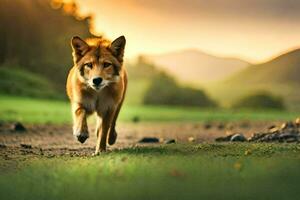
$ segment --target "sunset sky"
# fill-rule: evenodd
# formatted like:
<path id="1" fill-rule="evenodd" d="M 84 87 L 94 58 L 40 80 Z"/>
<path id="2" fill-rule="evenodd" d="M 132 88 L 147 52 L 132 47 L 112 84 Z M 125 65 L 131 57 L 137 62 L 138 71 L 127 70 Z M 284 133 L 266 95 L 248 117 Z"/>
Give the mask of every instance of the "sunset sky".
<path id="1" fill-rule="evenodd" d="M 251 62 L 262 62 L 267 60 L 278 54 L 300 46 L 300 1 L 296 0 L 183 0 L 76 0 L 80 7 L 80 12 L 84 14 L 90 13 L 95 16 L 94 25 L 95 31 L 102 34 L 111 39 L 118 37 L 120 35 L 125 35 L 128 42 L 127 44 L 126 55 L 131 58 L 139 54 L 157 54 L 186 49 L 195 48 L 205 52 L 220 56 L 231 57 L 238 57 Z"/>

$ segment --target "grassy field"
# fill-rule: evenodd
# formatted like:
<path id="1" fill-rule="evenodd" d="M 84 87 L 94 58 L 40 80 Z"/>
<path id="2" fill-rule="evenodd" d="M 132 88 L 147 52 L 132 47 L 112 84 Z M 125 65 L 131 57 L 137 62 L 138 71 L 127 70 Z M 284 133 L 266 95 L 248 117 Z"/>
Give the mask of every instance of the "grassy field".
<path id="1" fill-rule="evenodd" d="M 139 117 L 141 121 L 163 122 L 166 121 L 211 121 L 226 121 L 249 120 L 291 120 L 299 116 L 298 112 L 265 111 L 239 111 L 241 112 L 226 110 L 206 110 L 194 108 L 167 107 L 161 106 L 143 106 L 139 105 L 135 106 L 131 105 L 125 105 L 122 110 L 120 116 L 120 120 L 126 122 L 130 121 L 135 117 Z M 68 102 L 51 100 L 44 100 L 20 97 L 0 96 L 0 119 L 6 121 L 19 121 L 27 123 L 70 123 L 71 119 L 70 106 Z"/>
<path id="2" fill-rule="evenodd" d="M 26 199 L 109 199 L 200 199 L 294 199 L 299 198 L 300 192 L 298 188 L 300 180 L 299 168 L 300 164 L 300 144 L 237 144 L 182 144 L 145 147 L 138 147 L 118 150 L 95 157 L 80 157 L 60 156 L 49 159 L 41 156 L 28 157 L 18 161 L 13 161 L 1 159 L 0 184 L 0 199 L 12 200 Z"/>
<path id="3" fill-rule="evenodd" d="M 190 143 L 186 144 L 154 145 L 145 147 L 129 147 L 102 154 L 97 157 L 72 155 L 65 153 L 51 156 L 34 153 L 31 149 L 25 150 L 14 146 L 14 151 L 8 151 L 10 147 L 0 147 L 0 199 L 16 200 L 21 199 L 67 199 L 132 199 L 201 199 L 297 199 L 300 194 L 298 187 L 300 180 L 299 168 L 300 164 L 300 144 L 232 143 L 206 143 L 198 144 Z M 297 117 L 299 113 L 272 111 L 246 111 L 236 112 L 228 110 L 204 110 L 193 108 L 142 106 L 125 105 L 121 113 L 120 120 L 126 122 L 130 121 L 135 117 L 139 117 L 141 121 L 150 122 L 162 122 L 173 121 L 182 122 L 197 121 L 201 122 L 212 121 L 267 120 L 292 120 Z M 58 124 L 71 122 L 69 102 L 6 96 L 0 96 L 0 119 L 6 121 L 19 121 L 27 123 L 51 123 Z M 74 150 L 79 152 L 81 148 Z M 34 140 L 31 141 L 34 147 Z M 25 155 L 23 151 L 28 151 Z"/>

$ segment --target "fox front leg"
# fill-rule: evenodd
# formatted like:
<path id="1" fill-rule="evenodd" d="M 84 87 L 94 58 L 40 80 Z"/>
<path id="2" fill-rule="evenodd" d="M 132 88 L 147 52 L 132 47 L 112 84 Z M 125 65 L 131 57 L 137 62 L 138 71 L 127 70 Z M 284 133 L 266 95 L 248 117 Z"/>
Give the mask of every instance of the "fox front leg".
<path id="1" fill-rule="evenodd" d="M 79 142 L 84 143 L 89 136 L 88 128 L 87 124 L 87 120 L 85 119 L 87 118 L 86 114 L 86 110 L 83 108 L 78 106 L 73 109 L 73 135 L 77 138 Z"/>
<path id="2" fill-rule="evenodd" d="M 103 116 L 101 128 L 98 128 L 99 131 L 97 139 L 96 149 L 94 155 L 98 155 L 100 151 L 101 152 L 105 152 L 106 150 L 106 145 L 108 132 L 111 126 L 112 121 L 113 119 L 114 113 L 113 111 L 109 111 Z M 101 135 L 100 133 L 101 131 Z"/>

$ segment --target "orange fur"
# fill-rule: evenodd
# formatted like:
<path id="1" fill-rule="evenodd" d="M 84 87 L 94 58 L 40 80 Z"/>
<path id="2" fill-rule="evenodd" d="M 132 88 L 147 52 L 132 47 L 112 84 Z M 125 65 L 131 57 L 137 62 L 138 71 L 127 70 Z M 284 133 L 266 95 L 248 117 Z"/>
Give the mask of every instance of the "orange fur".
<path id="1" fill-rule="evenodd" d="M 78 37 L 73 37 L 71 44 L 73 49 L 73 55 L 74 65 L 68 75 L 66 89 L 71 103 L 73 118 L 73 133 L 78 139 L 82 143 L 88 138 L 89 134 L 88 128 L 86 120 L 88 116 L 96 112 L 99 122 L 102 120 L 102 125 L 98 122 L 97 133 L 97 141 L 95 153 L 97 155 L 101 151 L 105 151 L 107 139 L 108 136 L 108 143 L 111 145 L 115 143 L 117 136 L 115 129 L 116 121 L 124 99 L 127 86 L 127 75 L 126 70 L 123 65 L 123 59 L 125 44 L 126 43 L 125 38 L 122 36 L 111 42 L 102 38 L 94 38 L 85 40 L 85 41 Z"/>

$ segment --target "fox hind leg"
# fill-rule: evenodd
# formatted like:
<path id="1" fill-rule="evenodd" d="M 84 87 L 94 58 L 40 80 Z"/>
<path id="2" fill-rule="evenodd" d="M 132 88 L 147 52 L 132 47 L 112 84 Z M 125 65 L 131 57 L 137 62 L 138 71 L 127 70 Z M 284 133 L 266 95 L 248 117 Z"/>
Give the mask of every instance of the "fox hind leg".
<path id="1" fill-rule="evenodd" d="M 108 140 L 108 144 L 111 145 L 115 144 L 115 143 L 117 139 L 117 135 L 118 135 L 115 129 L 117 119 L 122 105 L 123 99 L 122 101 L 118 106 L 115 113 L 114 114 L 112 121 L 111 127 L 109 131 Z"/>

